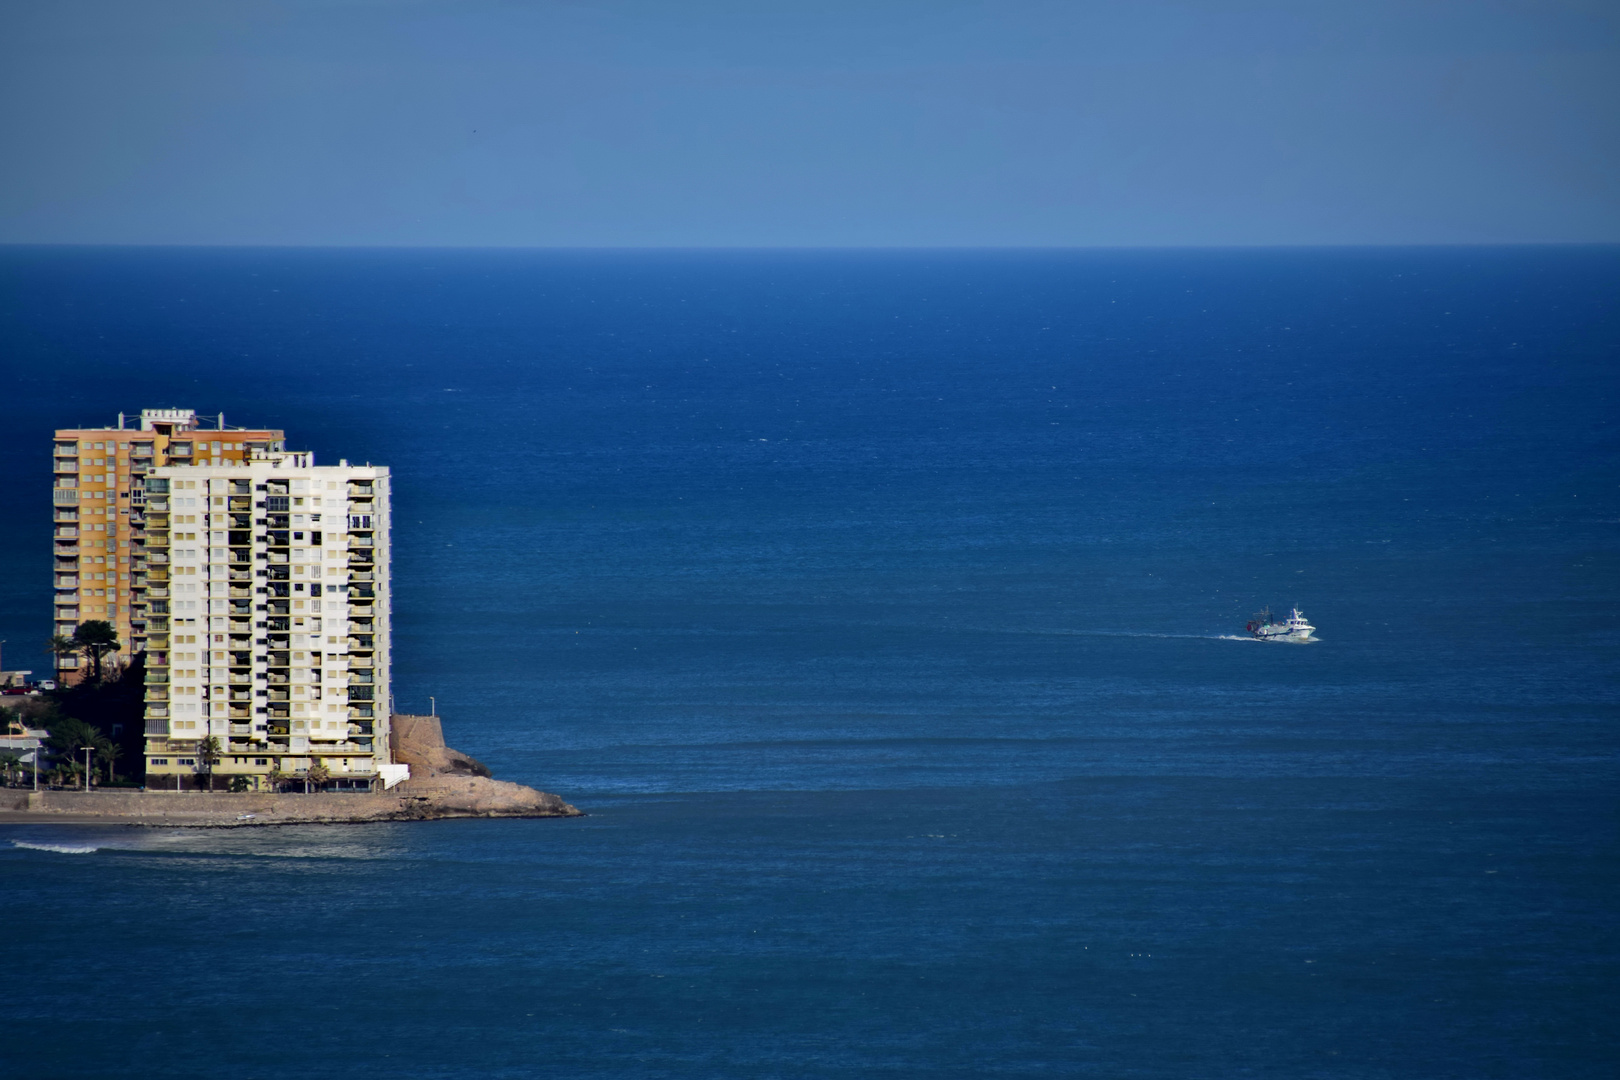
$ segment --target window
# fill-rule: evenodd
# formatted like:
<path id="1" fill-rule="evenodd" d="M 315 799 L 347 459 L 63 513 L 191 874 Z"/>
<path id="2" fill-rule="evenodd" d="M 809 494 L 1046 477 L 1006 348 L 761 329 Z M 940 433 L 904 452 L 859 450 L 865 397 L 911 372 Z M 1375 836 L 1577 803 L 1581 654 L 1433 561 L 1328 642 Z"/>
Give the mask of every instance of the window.
<path id="1" fill-rule="evenodd" d="M 265 758 L 254 758 L 254 765 L 259 766 L 264 766 L 268 764 L 268 760 Z"/>
<path id="2" fill-rule="evenodd" d="M 180 758 L 182 759 L 177 759 L 176 764 L 180 766 L 195 766 L 195 759 L 190 759 Z"/>
<path id="3" fill-rule="evenodd" d="M 155 766 L 166 766 L 170 763 L 167 758 L 153 758 L 151 763 Z"/>

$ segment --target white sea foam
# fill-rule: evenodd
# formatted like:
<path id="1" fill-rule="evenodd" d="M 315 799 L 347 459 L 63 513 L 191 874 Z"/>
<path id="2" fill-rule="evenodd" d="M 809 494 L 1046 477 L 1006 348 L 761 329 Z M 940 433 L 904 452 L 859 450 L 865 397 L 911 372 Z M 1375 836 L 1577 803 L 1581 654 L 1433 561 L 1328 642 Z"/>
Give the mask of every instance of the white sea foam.
<path id="1" fill-rule="evenodd" d="M 11 840 L 12 845 L 17 848 L 66 854 L 90 854 L 100 849 L 94 845 L 51 844 L 41 843 L 34 843 L 18 840 Z"/>

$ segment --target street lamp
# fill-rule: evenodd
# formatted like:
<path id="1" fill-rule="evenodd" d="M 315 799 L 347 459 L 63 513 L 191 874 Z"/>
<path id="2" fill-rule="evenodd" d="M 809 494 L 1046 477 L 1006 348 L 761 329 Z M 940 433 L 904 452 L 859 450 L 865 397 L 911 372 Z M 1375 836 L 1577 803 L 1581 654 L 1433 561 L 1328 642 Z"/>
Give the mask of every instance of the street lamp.
<path id="1" fill-rule="evenodd" d="M 86 753 L 86 762 L 85 785 L 84 790 L 88 793 L 90 786 L 90 781 L 91 759 L 94 748 L 86 746 L 78 748 Z"/>

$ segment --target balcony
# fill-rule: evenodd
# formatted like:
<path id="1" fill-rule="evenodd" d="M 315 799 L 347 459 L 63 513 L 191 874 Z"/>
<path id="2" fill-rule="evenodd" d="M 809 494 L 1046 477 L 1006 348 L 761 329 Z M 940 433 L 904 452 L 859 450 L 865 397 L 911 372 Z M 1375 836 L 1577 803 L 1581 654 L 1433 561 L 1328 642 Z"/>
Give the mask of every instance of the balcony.
<path id="1" fill-rule="evenodd" d="M 362 742 L 348 741 L 333 743 L 320 742 L 311 744 L 310 751 L 316 754 L 349 755 L 370 755 L 372 751 L 371 740 L 365 740 Z"/>
<path id="2" fill-rule="evenodd" d="M 73 526 L 58 526 L 54 532 L 54 536 L 59 539 L 77 539 L 79 536 L 79 531 L 77 527 Z"/>

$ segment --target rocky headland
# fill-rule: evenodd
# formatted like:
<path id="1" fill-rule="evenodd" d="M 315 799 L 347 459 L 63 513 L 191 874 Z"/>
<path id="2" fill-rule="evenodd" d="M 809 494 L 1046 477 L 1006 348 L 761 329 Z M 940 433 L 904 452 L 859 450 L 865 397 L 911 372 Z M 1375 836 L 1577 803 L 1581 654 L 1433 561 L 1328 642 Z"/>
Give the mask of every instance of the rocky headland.
<path id="1" fill-rule="evenodd" d="M 0 790 L 0 823 L 125 824 L 165 826 L 230 827 L 291 824 L 429 820 L 474 817 L 581 817 L 581 812 L 556 795 L 492 777 L 487 766 L 445 745 L 439 717 L 396 714 L 392 718 L 391 748 L 395 762 L 410 765 L 411 777 L 388 791 L 369 793 L 248 793 L 103 790 L 89 792 Z"/>

